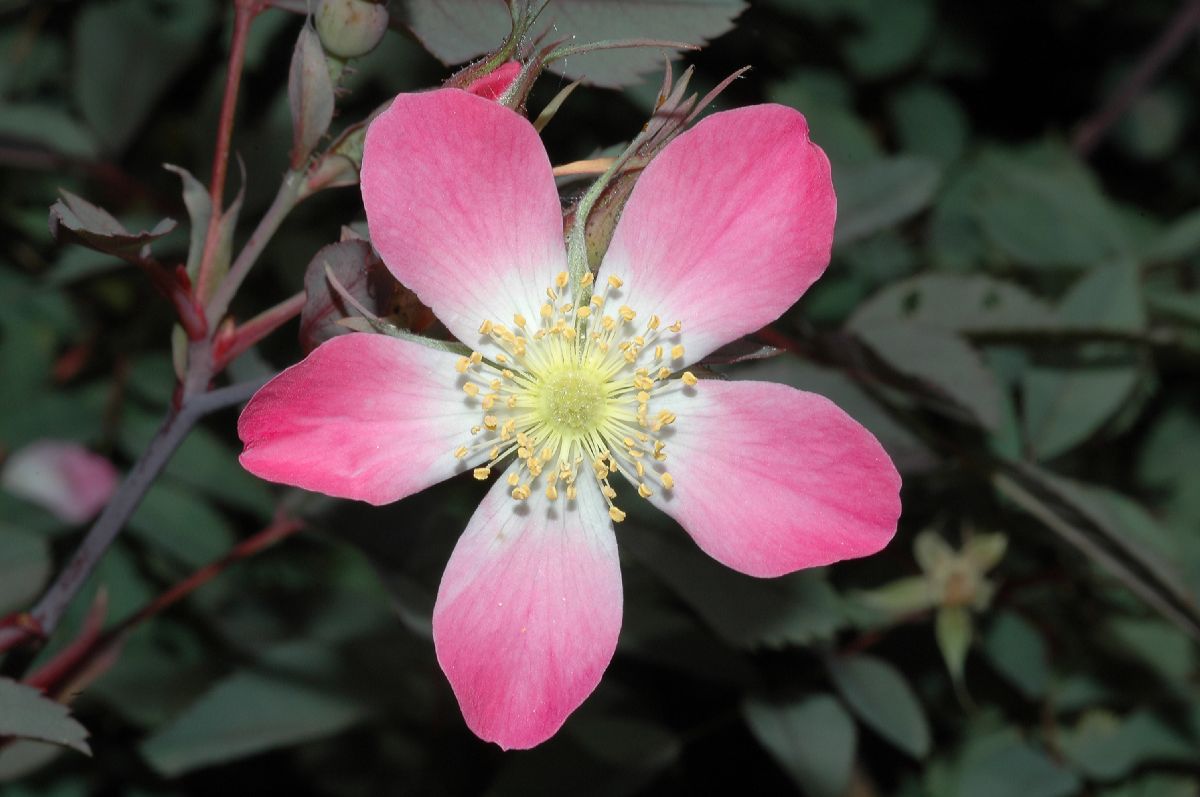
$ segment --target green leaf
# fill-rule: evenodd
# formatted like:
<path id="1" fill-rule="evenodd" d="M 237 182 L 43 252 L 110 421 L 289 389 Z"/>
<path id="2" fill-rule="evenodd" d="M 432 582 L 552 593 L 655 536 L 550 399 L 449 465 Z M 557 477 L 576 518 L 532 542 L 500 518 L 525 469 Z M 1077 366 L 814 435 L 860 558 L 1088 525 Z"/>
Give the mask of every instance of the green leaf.
<path id="1" fill-rule="evenodd" d="M 959 762 L 959 775 L 955 796 L 963 797 L 1065 797 L 1079 793 L 1080 781 L 1074 774 L 1056 764 L 1043 753 L 1021 740 L 1014 732 L 1003 732 L 972 740 Z"/>
<path id="2" fill-rule="evenodd" d="M 848 785 L 857 742 L 854 723 L 836 700 L 828 695 L 817 695 L 798 702 L 776 703 L 755 699 L 747 700 L 742 706 L 742 713 L 753 734 L 802 791 L 812 797 L 839 797 L 844 794 Z"/>
<path id="3" fill-rule="evenodd" d="M 730 29 L 736 16 L 746 7 L 742 0 L 650 0 L 616 5 L 606 0 L 558 0 L 543 10 L 529 36 L 535 41 L 548 33 L 554 39 L 569 37 L 573 46 L 608 40 L 659 39 L 700 45 Z M 504 4 L 484 0 L 459 0 L 451 5 L 433 0 L 410 0 L 405 5 L 406 22 L 426 48 L 446 64 L 460 64 L 499 46 L 511 29 L 511 18 Z M 588 53 L 553 64 L 549 69 L 573 79 L 580 78 L 594 85 L 614 88 L 637 81 L 642 74 L 662 68 L 663 49 L 650 47 Z"/>
<path id="4" fill-rule="evenodd" d="M 838 216 L 834 242 L 840 246 L 900 223 L 926 208 L 933 199 L 941 177 L 940 167 L 932 161 L 910 155 L 875 160 L 864 165 L 845 167 L 834 172 L 834 181 L 838 196 Z"/>
<path id="5" fill-rule="evenodd" d="M 1044 695 L 1050 679 L 1050 671 L 1045 644 L 1040 633 L 1033 625 L 1016 613 L 1005 610 L 993 619 L 984 636 L 983 650 L 993 666 L 1028 699 L 1038 699 Z"/>
<path id="6" fill-rule="evenodd" d="M 49 217 L 50 234 L 57 240 L 73 242 L 100 252 L 126 258 L 134 257 L 153 241 L 166 235 L 174 229 L 176 223 L 171 219 L 163 219 L 151 229 L 135 233 L 130 232 L 116 219 L 106 211 L 69 192 L 59 189 L 63 197 L 51 206 Z"/>
<path id="7" fill-rule="evenodd" d="M 181 563 L 194 569 L 206 564 L 227 552 L 235 543 L 235 535 L 222 514 L 184 487 L 172 484 L 169 480 L 160 480 L 147 493 L 129 523 L 130 530 L 149 543 L 166 551 Z"/>
<path id="8" fill-rule="evenodd" d="M 82 159 L 96 158 L 99 149 L 94 137 L 88 129 L 62 109 L 49 106 L 27 104 L 15 105 L 0 102 L 0 137 L 7 138 L 49 148 L 64 155 Z"/>
<path id="9" fill-rule="evenodd" d="M 1030 446 L 1039 459 L 1049 459 L 1067 452 L 1090 438 L 1129 400 L 1139 381 L 1138 355 L 1125 347 L 1108 344 L 1091 344 L 1079 348 L 1076 361 L 1061 365 L 1037 365 L 1027 371 L 1023 384 L 1025 432 Z M 1058 309 L 1062 327 L 1136 332 L 1145 328 L 1145 316 L 1141 301 L 1136 269 L 1119 265 L 1095 269 L 1076 283 L 1064 298 Z"/>
<path id="10" fill-rule="evenodd" d="M 973 635 L 973 623 L 969 612 L 964 606 L 942 607 L 937 613 L 935 627 L 937 643 L 947 668 L 955 682 L 962 684 L 966 657 L 970 647 Z"/>
<path id="11" fill-rule="evenodd" d="M 890 0 L 855 0 L 845 5 L 853 11 L 857 29 L 854 34 L 843 38 L 843 51 L 852 69 L 863 78 L 876 79 L 891 75 L 913 62 L 919 54 L 935 28 L 935 17 L 932 5 L 926 0 L 907 0 L 901 3 Z"/>
<path id="12" fill-rule="evenodd" d="M 1129 244 L 1122 225 L 1091 173 L 1065 149 L 1056 145 L 1045 145 L 1016 152 L 993 151 L 984 154 L 980 164 L 983 177 L 974 190 L 973 209 L 975 216 L 991 242 L 1018 263 L 1041 268 L 1069 267 L 1080 268 L 1111 260 L 1128 252 Z"/>
<path id="13" fill-rule="evenodd" d="M 359 701 L 348 699 L 312 686 L 300 677 L 240 670 L 218 683 L 172 722 L 151 735 L 141 746 L 141 752 L 156 771 L 169 777 L 273 749 L 331 736 L 367 718 L 372 710 Z"/>
<path id="14" fill-rule="evenodd" d="M 1172 262 L 1181 260 L 1200 251 L 1200 207 L 1183 215 L 1170 224 L 1152 243 L 1144 254 L 1145 258 L 1151 262 Z"/>
<path id="15" fill-rule="evenodd" d="M 853 324 L 852 330 L 859 339 L 887 364 L 901 374 L 925 383 L 947 397 L 951 402 L 968 413 L 980 425 L 990 430 L 998 428 L 1001 416 L 1000 409 L 1002 398 L 996 378 L 977 352 L 957 334 L 932 327 L 904 322 L 871 321 Z"/>
<path id="16" fill-rule="evenodd" d="M 851 325 L 901 320 L 961 333 L 1004 332 L 1055 328 L 1058 320 L 1055 310 L 1016 284 L 987 276 L 928 273 L 889 285 L 861 304 L 852 317 Z"/>
<path id="17" fill-rule="evenodd" d="M 865 723 L 898 747 L 914 757 L 923 758 L 929 753 L 931 741 L 930 730 L 923 710 L 915 694 L 902 674 L 886 661 L 869 655 L 832 658 L 828 663 L 830 675 L 835 686 L 857 716 Z"/>
<path id="18" fill-rule="evenodd" d="M 24 608 L 34 599 L 52 572 L 52 566 L 49 544 L 45 537 L 27 532 L 0 522 L 0 617 Z"/>
<path id="19" fill-rule="evenodd" d="M 902 150 L 907 153 L 932 159 L 939 162 L 948 163 L 957 159 L 966 147 L 969 134 L 969 122 L 961 106 L 951 93 L 933 83 L 916 83 L 891 95 L 890 110 Z"/>
<path id="20" fill-rule="evenodd" d="M 1187 776 L 1156 773 L 1151 773 L 1118 787 L 1107 789 L 1099 793 L 1100 797 L 1193 797 L 1200 792 L 1200 781 Z"/>
<path id="21" fill-rule="evenodd" d="M 206 40 L 205 32 L 212 17 L 213 5 L 185 0 L 168 0 L 155 4 L 131 0 L 115 0 L 86 5 L 77 17 L 74 34 L 75 48 L 74 94 L 85 119 L 107 150 L 114 153 L 122 152 L 148 117 L 155 103 L 188 64 Z"/>
<path id="22" fill-rule="evenodd" d="M 90 749 L 87 743 L 88 731 L 71 716 L 67 707 L 45 697 L 36 689 L 6 678 L 0 678 L 0 737 L 12 737 L 46 742 L 73 749 L 90 756 Z"/>
<path id="23" fill-rule="evenodd" d="M 745 648 L 778 647 L 790 644 L 807 644 L 817 639 L 828 639 L 843 623 L 837 597 L 824 579 L 812 572 L 799 572 L 774 579 L 757 579 L 735 572 L 705 555 L 680 533 L 674 531 L 660 532 L 639 528 L 622 536 L 621 543 L 694 609 L 713 630 L 730 644 Z M 678 541 L 666 539 L 668 534 L 678 537 Z"/>
<path id="24" fill-rule="evenodd" d="M 1144 710 L 1139 710 L 1122 719 L 1104 710 L 1093 710 L 1083 715 L 1074 728 L 1063 730 L 1058 737 L 1064 753 L 1083 774 L 1094 780 L 1111 781 L 1124 777 L 1141 765 L 1152 762 L 1192 763 L 1196 758 L 1194 747 L 1152 714 Z"/>
<path id="25" fill-rule="evenodd" d="M 234 451 L 211 432 L 201 426 L 192 430 L 166 466 L 166 473 L 200 493 L 224 504 L 248 511 L 262 518 L 269 518 L 274 510 L 274 501 L 270 491 L 265 484 L 241 468 Z M 120 432 L 120 444 L 130 458 L 138 456 L 155 434 L 160 420 L 144 412 L 128 411 L 125 416 Z"/>

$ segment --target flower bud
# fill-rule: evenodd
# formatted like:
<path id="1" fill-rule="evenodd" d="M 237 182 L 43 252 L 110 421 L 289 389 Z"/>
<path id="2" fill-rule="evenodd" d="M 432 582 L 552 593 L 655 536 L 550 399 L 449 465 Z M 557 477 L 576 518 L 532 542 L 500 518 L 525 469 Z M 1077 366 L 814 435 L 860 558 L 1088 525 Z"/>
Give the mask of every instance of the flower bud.
<path id="1" fill-rule="evenodd" d="M 389 19 L 387 11 L 382 4 L 368 0 L 320 0 L 315 17 L 315 26 L 324 49 L 331 55 L 344 59 L 356 58 L 367 54 L 378 45 L 387 29 Z"/>

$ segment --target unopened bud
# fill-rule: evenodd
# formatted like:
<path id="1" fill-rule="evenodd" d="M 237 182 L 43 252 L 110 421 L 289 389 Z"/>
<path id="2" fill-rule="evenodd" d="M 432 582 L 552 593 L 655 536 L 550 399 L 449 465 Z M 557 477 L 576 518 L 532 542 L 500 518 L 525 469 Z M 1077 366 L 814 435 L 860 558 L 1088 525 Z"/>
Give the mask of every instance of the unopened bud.
<path id="1" fill-rule="evenodd" d="M 385 34 L 389 19 L 386 8 L 381 4 L 367 0 L 320 0 L 315 19 L 315 26 L 324 49 L 332 55 L 345 59 L 360 57 L 367 54 L 377 46 Z"/>

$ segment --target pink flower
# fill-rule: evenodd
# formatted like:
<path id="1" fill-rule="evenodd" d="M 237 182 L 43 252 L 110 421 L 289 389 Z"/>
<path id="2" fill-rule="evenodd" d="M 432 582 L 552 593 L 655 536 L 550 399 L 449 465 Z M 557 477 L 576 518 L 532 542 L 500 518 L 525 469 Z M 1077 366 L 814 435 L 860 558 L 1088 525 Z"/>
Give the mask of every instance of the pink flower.
<path id="1" fill-rule="evenodd" d="M 8 458 L 0 475 L 0 484 L 9 492 L 43 507 L 65 522 L 76 524 L 86 521 L 100 511 L 112 496 L 117 484 L 118 474 L 111 462 L 76 443 L 46 439 L 34 442 L 18 450 Z"/>
<path id="2" fill-rule="evenodd" d="M 712 115 L 671 143 L 639 177 L 595 281 L 573 286 L 568 278 L 559 199 L 546 153 L 529 121 L 492 101 L 450 89 L 399 96 L 367 131 L 361 186 L 373 243 L 395 276 L 414 291 L 473 353 L 464 357 L 383 335 L 353 334 L 332 338 L 259 391 L 239 420 L 244 466 L 263 478 L 376 504 L 390 503 L 468 469 L 480 480 L 498 476 L 452 553 L 439 589 L 432 622 L 437 655 L 473 732 L 506 748 L 528 748 L 549 738 L 595 687 L 615 651 L 622 613 L 622 589 L 613 524 L 626 516 L 620 507 L 644 498 L 677 520 L 703 550 L 738 571 L 763 578 L 877 552 L 893 537 L 900 509 L 898 473 L 874 437 L 825 398 L 776 384 L 695 379 L 685 366 L 776 318 L 821 274 L 829 260 L 836 208 L 827 158 L 810 140 L 803 116 L 783 106 L 763 105 Z"/>
<path id="3" fill-rule="evenodd" d="M 522 66 L 518 61 L 507 61 L 499 66 L 496 70 L 474 81 L 464 89 L 468 92 L 492 100 L 498 100 L 516 79 L 521 70 Z"/>

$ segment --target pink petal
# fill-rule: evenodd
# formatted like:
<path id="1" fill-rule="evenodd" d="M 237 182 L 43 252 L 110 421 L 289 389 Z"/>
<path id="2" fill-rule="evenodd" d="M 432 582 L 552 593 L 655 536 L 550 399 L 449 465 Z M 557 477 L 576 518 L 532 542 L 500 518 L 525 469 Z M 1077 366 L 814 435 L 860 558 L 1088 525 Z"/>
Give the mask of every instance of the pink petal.
<path id="1" fill-rule="evenodd" d="M 827 157 L 809 138 L 807 124 L 800 112 L 778 105 L 759 105 L 711 115 L 668 145 L 640 176 L 626 205 L 601 268 L 597 284 L 603 286 L 609 274 L 620 276 L 627 284 L 619 299 L 645 317 L 657 313 L 666 324 L 681 319 L 687 361 L 692 363 L 726 342 L 765 326 L 793 304 L 821 274 L 829 262 L 837 207 Z"/>
<path id="2" fill-rule="evenodd" d="M 489 491 L 457 544 L 443 577 L 432 617 L 437 657 L 453 688 L 468 726 L 479 736 L 506 749 L 532 747 L 549 738 L 596 687 L 615 650 L 622 614 L 622 590 L 615 539 L 605 504 L 593 479 L 580 478 L 578 499 L 567 505 L 562 495 L 552 505 L 539 490 L 527 502 L 514 501 L 503 478 Z"/>
<path id="3" fill-rule="evenodd" d="M 52 440 L 39 440 L 13 453 L 4 465 L 0 483 L 7 491 L 43 507 L 65 522 L 82 523 L 97 514 L 108 502 L 117 486 L 118 473 L 110 461 L 76 443 Z"/>
<path id="4" fill-rule="evenodd" d="M 469 428 L 481 418 L 478 400 L 470 398 L 460 389 L 465 380 L 455 372 L 456 355 L 383 335 L 358 333 L 334 337 L 316 348 L 306 359 L 282 372 L 256 393 L 239 418 L 238 433 L 245 446 L 239 462 L 248 470 L 262 478 L 336 496 L 361 500 L 377 505 L 393 502 L 464 470 L 481 457 L 454 458 L 453 451 L 469 441 Z"/>
<path id="5" fill-rule="evenodd" d="M 534 319 L 547 287 L 565 265 L 561 209 L 548 157 L 534 128 L 526 119 L 496 103 L 454 88 L 399 96 L 368 128 L 361 174 L 362 193 L 372 242 L 393 274 L 416 294 L 459 339 L 474 346 L 480 339 L 478 329 L 484 318 L 509 325 L 515 312 Z"/>
<path id="6" fill-rule="evenodd" d="M 900 477 L 884 449 L 872 434 L 826 398 L 774 383 L 703 380 L 671 404 L 678 417 L 667 440 L 665 467 L 674 479 L 674 490 L 657 492 L 650 500 L 678 521 L 704 551 L 727 566 L 753 576 L 768 577 L 878 552 L 892 539 L 900 512 Z"/>
<path id="7" fill-rule="evenodd" d="M 473 82 L 465 88 L 467 92 L 493 101 L 497 100 L 513 83 L 523 67 L 518 61 L 508 61 L 501 65 L 493 72 Z"/>

